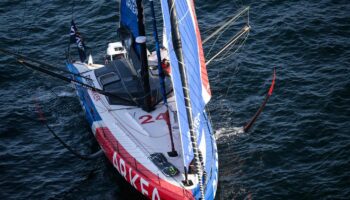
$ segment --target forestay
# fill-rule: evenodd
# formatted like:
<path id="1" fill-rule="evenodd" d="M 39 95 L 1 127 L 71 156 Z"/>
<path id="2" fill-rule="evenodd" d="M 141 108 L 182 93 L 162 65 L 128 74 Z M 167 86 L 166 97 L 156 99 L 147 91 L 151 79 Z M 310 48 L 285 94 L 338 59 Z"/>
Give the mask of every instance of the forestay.
<path id="1" fill-rule="evenodd" d="M 177 20 L 180 33 L 183 53 L 184 57 L 184 63 L 186 70 L 188 86 L 192 108 L 192 112 L 194 120 L 195 132 L 196 132 L 199 146 L 204 138 L 204 131 L 202 126 L 206 123 L 204 116 L 204 109 L 206 104 L 210 100 L 211 96 L 207 73 L 201 39 L 195 12 L 194 4 L 192 0 L 176 0 L 175 3 L 177 15 Z M 178 60 L 173 48 L 172 37 L 171 31 L 172 31 L 168 4 L 166 0 L 161 0 L 163 17 L 165 30 L 167 41 L 167 46 L 169 51 L 170 63 L 172 70 L 171 74 L 176 101 L 177 106 L 179 123 L 184 157 L 184 163 L 186 167 L 188 167 L 193 158 L 193 152 L 191 144 L 189 129 L 182 87 L 183 87 L 178 66 Z"/>

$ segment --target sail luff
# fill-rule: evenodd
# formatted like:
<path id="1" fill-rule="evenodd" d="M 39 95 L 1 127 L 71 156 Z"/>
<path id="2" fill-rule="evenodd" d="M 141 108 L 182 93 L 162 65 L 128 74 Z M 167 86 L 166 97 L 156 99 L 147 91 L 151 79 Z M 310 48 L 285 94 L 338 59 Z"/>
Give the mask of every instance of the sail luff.
<path id="1" fill-rule="evenodd" d="M 202 165 L 200 161 L 199 155 L 199 151 L 197 141 L 196 130 L 194 122 L 194 119 L 192 111 L 192 107 L 190 97 L 190 92 L 188 86 L 188 79 L 185 65 L 183 52 L 181 38 L 178 25 L 178 20 L 176 11 L 175 0 L 168 0 L 168 4 L 170 15 L 170 21 L 172 30 L 171 33 L 172 37 L 172 41 L 175 53 L 178 60 L 178 67 L 182 84 L 182 90 L 184 98 L 185 105 L 188 125 L 189 126 L 189 130 L 192 148 L 194 159 L 194 163 L 196 168 L 198 181 L 200 187 L 201 195 L 202 199 L 204 199 L 204 190 L 202 180 Z M 187 165 L 184 169 L 186 170 Z"/>

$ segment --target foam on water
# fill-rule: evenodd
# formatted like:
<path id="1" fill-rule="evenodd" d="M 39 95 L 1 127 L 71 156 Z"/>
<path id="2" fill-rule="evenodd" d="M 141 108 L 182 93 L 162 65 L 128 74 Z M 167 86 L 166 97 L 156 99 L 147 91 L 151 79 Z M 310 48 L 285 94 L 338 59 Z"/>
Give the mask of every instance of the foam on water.
<path id="1" fill-rule="evenodd" d="M 224 138 L 229 138 L 233 136 L 237 136 L 244 133 L 243 127 L 234 127 L 230 128 L 220 128 L 215 131 L 215 136 L 218 141 L 220 141 Z"/>

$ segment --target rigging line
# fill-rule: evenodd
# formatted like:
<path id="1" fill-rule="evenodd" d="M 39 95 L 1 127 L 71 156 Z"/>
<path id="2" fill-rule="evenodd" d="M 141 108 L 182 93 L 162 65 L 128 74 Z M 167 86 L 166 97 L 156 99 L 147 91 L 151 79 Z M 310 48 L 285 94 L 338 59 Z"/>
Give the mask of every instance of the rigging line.
<path id="1" fill-rule="evenodd" d="M 220 57 L 222 58 L 219 58 L 215 59 L 219 61 L 224 60 L 236 53 L 244 44 L 244 43 L 247 38 L 249 33 L 245 36 L 245 37 L 243 41 L 241 42 L 238 41 L 233 43 L 229 49 L 228 47 L 228 50 Z M 237 46 L 237 47 L 232 53 L 231 50 L 235 47 Z"/>
<path id="2" fill-rule="evenodd" d="M 246 12 L 248 11 L 250 7 L 248 5 L 247 7 L 243 9 L 243 10 L 233 17 L 223 25 L 219 28 L 213 33 L 205 39 L 203 40 L 202 44 L 204 44 L 209 40 L 215 35 L 221 31 L 223 30 L 221 29 L 223 29 L 231 23 L 233 22 L 241 16 Z"/>
<path id="3" fill-rule="evenodd" d="M 231 78 L 227 88 L 226 93 L 224 97 L 225 98 L 226 98 L 229 92 L 229 90 L 232 88 L 230 86 L 233 80 L 233 78 Z M 226 110 L 223 105 L 221 101 L 220 102 L 220 110 Z M 229 117 L 230 113 L 225 112 L 223 113 L 227 113 L 224 118 L 226 119 L 228 115 Z"/>
<path id="4" fill-rule="evenodd" d="M 239 65 L 235 65 L 237 66 L 235 67 L 231 77 L 235 76 L 237 74 L 239 70 Z M 228 87 L 228 89 L 232 88 L 230 86 L 232 82 L 233 78 L 228 79 L 230 80 Z M 228 95 L 228 90 L 227 90 L 225 95 L 224 97 L 225 99 Z"/>
<path id="5" fill-rule="evenodd" d="M 228 29 L 232 26 L 230 24 L 234 24 L 233 23 L 236 22 L 236 18 L 233 22 L 232 20 L 232 23 L 229 24 L 225 25 L 225 24 L 218 27 L 220 28 L 224 28 L 224 30 L 222 30 L 218 37 L 217 36 L 214 42 L 213 42 L 209 51 L 207 54 L 209 55 L 212 50 L 214 46 L 217 42 L 219 38 L 224 34 L 222 33 L 225 33 L 227 29 Z M 214 36 L 216 34 L 208 36 L 208 38 L 205 39 L 207 42 L 210 38 L 209 37 Z M 214 27 L 214 28 L 218 28 L 216 27 L 218 26 Z M 229 18 L 233 17 L 231 16 L 232 17 L 227 17 Z M 248 23 L 247 23 L 248 25 L 250 24 Z M 226 27 L 226 28 L 223 27 L 227 26 Z M 205 43 L 204 41 L 203 44 Z"/>
<path id="6" fill-rule="evenodd" d="M 124 82 L 123 78 L 120 79 L 120 80 L 122 84 L 124 89 L 131 100 L 137 105 L 138 105 L 138 101 L 137 103 L 135 99 L 138 99 L 134 97 L 133 97 L 128 90 Z M 113 61 L 112 63 L 117 72 L 119 77 L 123 77 L 120 72 L 118 68 Z M 148 94 L 144 96 L 150 95 Z"/>
<path id="7" fill-rule="evenodd" d="M 235 22 L 237 19 L 248 11 L 249 11 L 249 7 L 244 8 L 241 12 L 236 15 L 230 20 L 228 21 L 231 23 L 226 23 L 219 28 L 220 32 L 223 28 L 224 29 L 220 34 L 215 40 L 215 41 L 212 45 L 209 51 L 209 55 L 212 50 L 214 46 L 218 40 L 225 31 L 226 30 L 231 27 L 229 25 Z M 208 40 L 219 32 L 217 30 L 215 34 L 214 33 L 205 40 Z M 187 10 L 186 14 L 183 16 L 182 16 L 181 20 L 185 18 L 189 10 Z M 171 38 L 172 37 L 168 35 L 167 38 Z M 169 56 L 170 49 L 169 48 L 168 55 Z M 201 43 L 204 44 L 205 42 L 205 41 Z M 249 23 L 248 21 L 248 25 L 249 27 Z M 232 46 L 231 49 L 233 48 Z M 177 24 L 179 24 L 178 22 Z M 232 55 L 231 53 L 230 55 Z"/>
<path id="8" fill-rule="evenodd" d="M 166 93 L 167 100 L 168 100 L 168 96 L 173 92 L 173 87 L 169 88 L 171 89 Z M 161 101 L 162 103 L 162 99 L 158 100 L 154 105 L 155 106 L 159 104 Z M 169 98 L 170 98 L 170 97 L 169 96 Z"/>
<path id="9" fill-rule="evenodd" d="M 70 37 L 71 37 L 69 32 L 68 36 L 69 34 L 69 41 L 67 46 L 66 59 L 70 61 L 72 60 L 71 57 L 70 50 L 71 44 Z M 72 3 L 71 12 L 71 21 L 75 20 L 74 19 L 74 12 L 75 0 L 71 1 L 74 3 Z"/>
<path id="10" fill-rule="evenodd" d="M 206 26 L 208 27 L 207 30 L 203 31 L 201 31 L 201 35 L 205 35 L 218 28 L 222 27 L 226 22 L 232 18 L 232 16 L 238 15 L 234 13 L 233 15 L 228 16 L 223 20 L 222 21 L 222 22 L 215 26 Z M 238 7 L 243 7 L 241 6 L 235 6 Z M 234 20 L 232 23 L 233 23 L 236 21 Z M 205 25 L 204 23 L 203 25 Z M 249 10 L 248 11 L 249 13 Z"/>
<path id="11" fill-rule="evenodd" d="M 25 17 L 27 8 L 27 0 L 25 0 L 24 3 L 24 10 L 22 14 L 22 25 L 20 30 L 22 30 L 18 33 L 19 35 L 19 44 L 22 44 L 22 38 L 24 34 L 23 32 L 24 32 Z M 17 53 L 20 53 L 21 51 L 21 47 L 17 49 Z"/>
<path id="12" fill-rule="evenodd" d="M 247 21 L 249 27 L 250 25 L 250 10 L 248 10 L 247 17 Z"/>
<path id="13" fill-rule="evenodd" d="M 72 74 L 72 75 L 81 77 L 87 79 L 91 80 L 90 78 L 83 76 L 79 74 L 74 73 L 60 68 L 52 65 L 45 62 L 34 59 L 20 54 L 16 53 L 0 48 L 0 52 L 1 52 L 8 55 L 13 56 L 17 59 L 23 59 L 28 60 L 34 63 L 40 64 L 40 65 L 48 67 L 65 73 Z"/>
<path id="14" fill-rule="evenodd" d="M 233 78 L 231 78 L 227 88 L 226 93 L 224 97 L 225 98 L 227 98 L 229 91 L 231 88 L 230 86 L 233 80 Z M 237 66 L 234 71 L 234 74 L 237 74 L 239 69 L 239 67 Z M 220 102 L 221 111 L 223 109 L 224 107 L 224 105 L 223 107 L 222 102 Z M 231 112 L 232 113 L 227 113 L 225 116 L 226 119 L 226 116 L 229 116 L 233 113 Z"/>
<path id="15" fill-rule="evenodd" d="M 239 50 L 238 49 L 242 48 L 245 44 L 246 41 L 248 37 L 250 32 L 248 32 L 244 40 L 234 53 L 235 53 Z M 247 15 L 247 22 L 246 22 L 248 27 L 250 27 L 250 23 L 249 14 L 250 10 L 248 8 Z M 229 56 L 232 55 L 231 53 Z"/>
<path id="16" fill-rule="evenodd" d="M 103 98 L 102 97 L 101 102 L 103 106 L 103 107 L 96 104 L 94 105 L 102 109 L 104 109 L 103 112 L 99 112 L 101 113 L 108 112 L 117 111 L 115 110 L 131 109 L 135 109 L 135 107 L 127 107 L 124 105 L 123 104 L 122 108 L 112 108 L 110 104 L 108 102 L 107 98 Z"/>
<path id="17" fill-rule="evenodd" d="M 231 26 L 228 26 L 216 39 L 214 43 L 211 47 L 208 54 L 209 55 L 212 49 L 216 43 L 219 37 L 221 37 L 221 35 Z M 227 52 L 223 57 L 227 55 L 230 50 L 235 46 L 233 45 L 237 42 L 234 42 L 231 47 L 227 50 Z M 236 53 L 236 50 L 235 52 L 226 57 L 225 58 L 225 59 L 231 55 L 234 55 L 232 54 Z M 247 25 L 249 28 L 249 23 Z M 248 36 L 247 34 L 246 39 Z"/>
<path id="18" fill-rule="evenodd" d="M 108 112 L 112 111 L 111 110 L 110 106 L 106 106 L 109 105 L 106 101 L 107 101 L 107 98 L 105 97 L 103 98 L 102 96 L 101 101 L 101 102 L 103 106 L 101 106 L 97 104 L 95 104 L 95 106 L 101 109 L 100 113 Z M 77 89 L 78 91 L 77 85 L 74 85 L 76 91 Z M 134 107 L 130 107 L 133 109 L 134 109 Z M 91 97 L 89 93 L 90 99 Z M 93 70 L 88 70 L 91 71 Z"/>
<path id="19" fill-rule="evenodd" d="M 110 112 L 122 110 L 131 110 L 136 108 L 134 107 L 122 107 L 120 108 L 108 108 L 108 110 L 106 111 Z M 105 104 L 104 102 L 103 104 Z"/>
<path id="20" fill-rule="evenodd" d="M 98 162 L 95 162 L 93 168 L 89 166 L 88 169 L 89 167 L 89 172 L 79 175 L 79 177 L 76 177 L 79 179 L 77 183 L 75 183 L 70 187 L 61 191 L 58 193 L 51 196 L 51 194 L 48 199 L 67 199 L 71 198 L 71 194 L 74 194 L 74 192 L 79 191 L 83 186 L 85 189 L 84 185 L 87 184 L 93 180 L 90 179 L 94 179 L 94 174 L 101 170 L 104 165 L 104 164 L 99 163 L 102 161 Z M 90 170 L 90 167 L 91 168 L 93 169 Z"/>
<path id="21" fill-rule="evenodd" d="M 98 151 L 92 154 L 88 155 L 84 155 L 80 154 L 76 151 L 73 149 L 61 139 L 47 123 L 43 122 L 43 123 L 47 128 L 52 135 L 70 152 L 75 156 L 80 159 L 85 160 L 89 160 L 94 159 L 102 155 L 103 155 L 103 150 L 101 149 Z"/>
<path id="22" fill-rule="evenodd" d="M 109 105 L 106 101 L 107 101 L 107 98 L 101 98 L 101 100 L 100 100 L 102 104 L 102 106 L 95 104 L 95 106 L 100 108 L 101 109 L 103 110 L 99 113 L 101 113 L 110 112 L 111 110 L 110 106 L 106 106 Z"/>
<path id="23" fill-rule="evenodd" d="M 210 55 L 210 54 L 212 50 L 216 44 L 217 42 L 225 32 L 226 30 L 230 28 L 230 26 L 227 26 L 216 38 L 211 46 L 211 47 L 208 52 L 207 54 Z M 203 42 L 202 44 L 204 44 Z"/>
<path id="24" fill-rule="evenodd" d="M 250 30 L 250 27 L 249 26 L 245 26 L 242 30 L 233 37 L 232 38 L 229 42 L 227 42 L 223 48 L 216 54 L 206 62 L 206 66 L 207 65 L 219 55 L 232 44 L 237 41 L 240 37 Z"/>
<path id="25" fill-rule="evenodd" d="M 225 53 L 221 56 L 222 57 L 215 60 L 220 60 L 225 59 L 237 52 L 236 50 L 239 49 L 241 44 L 243 44 L 243 42 L 238 42 L 241 40 L 238 40 L 234 42 L 226 51 L 226 53 Z M 230 51 L 237 45 L 239 46 L 234 52 L 230 53 Z M 248 34 L 246 35 L 244 41 L 248 36 Z"/>
<path id="26" fill-rule="evenodd" d="M 75 18 L 74 15 L 75 1 L 76 0 L 71 1 L 74 3 L 72 3 L 71 12 L 71 20 L 73 20 Z"/>
<path id="27" fill-rule="evenodd" d="M 95 104 L 95 106 L 101 108 L 101 113 L 108 112 L 109 110 L 107 107 L 107 105 L 106 107 L 104 103 L 105 99 L 103 98 L 101 98 L 101 103 L 102 101 L 103 106 L 102 106 Z M 50 89 L 53 94 L 56 95 L 57 98 L 61 98 L 60 97 L 56 92 L 51 89 Z M 78 88 L 77 89 L 76 85 L 72 85 L 74 86 L 70 88 L 77 90 Z M 70 86 L 69 84 L 68 88 Z"/>
<path id="28" fill-rule="evenodd" d="M 48 124 L 43 112 L 42 113 L 41 108 L 36 99 L 35 101 L 35 105 L 37 112 L 39 116 L 39 121 L 45 126 L 46 126 L 49 131 L 64 147 L 75 156 L 80 159 L 85 160 L 89 160 L 94 159 L 102 155 L 103 155 L 103 153 L 102 149 L 92 154 L 88 155 L 83 155 L 79 153 L 72 148 L 60 138 Z"/>
<path id="29" fill-rule="evenodd" d="M 71 83 L 79 85 L 83 87 L 91 90 L 101 94 L 107 96 L 111 97 L 116 98 L 122 101 L 127 101 L 125 102 L 131 103 L 129 100 L 122 97 L 120 97 L 109 92 L 96 88 L 92 86 L 76 80 L 68 78 L 62 75 L 51 71 L 37 66 L 33 64 L 31 64 L 23 60 L 19 59 L 16 60 L 22 65 L 26 67 L 28 67 L 34 70 L 39 71 L 46 74 L 56 78 L 60 79 L 69 83 Z"/>
<path id="30" fill-rule="evenodd" d="M 187 18 L 187 14 L 190 12 L 188 8 L 186 12 L 180 19 L 179 18 L 177 24 L 178 26 L 182 24 L 182 22 L 185 18 L 186 16 Z"/>
<path id="31" fill-rule="evenodd" d="M 234 52 L 230 53 L 229 53 L 231 49 L 235 46 L 235 42 L 234 42 L 224 55 L 220 58 L 215 59 L 212 61 L 221 61 L 226 59 L 236 53 L 244 46 L 249 35 L 249 32 L 248 32 L 244 39 L 242 43 L 238 45 L 238 47 Z"/>

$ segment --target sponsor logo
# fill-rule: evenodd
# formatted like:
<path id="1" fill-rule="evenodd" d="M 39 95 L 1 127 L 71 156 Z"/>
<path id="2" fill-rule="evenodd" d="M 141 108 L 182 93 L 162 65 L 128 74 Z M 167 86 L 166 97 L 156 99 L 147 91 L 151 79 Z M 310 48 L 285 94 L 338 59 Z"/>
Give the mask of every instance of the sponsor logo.
<path id="1" fill-rule="evenodd" d="M 143 194 L 153 200 L 159 200 L 161 199 L 157 188 L 150 184 L 150 181 L 141 176 L 137 173 L 137 171 L 132 168 L 119 156 L 118 156 L 117 152 L 113 152 L 113 159 L 112 161 L 113 165 L 118 171 L 132 186 Z"/>
<path id="2" fill-rule="evenodd" d="M 99 94 L 93 91 L 92 90 L 92 95 L 94 100 L 97 101 L 99 101 L 101 98 Z"/>
<path id="3" fill-rule="evenodd" d="M 197 116 L 195 117 L 193 122 L 194 128 L 194 129 L 197 133 L 199 128 L 200 122 L 200 113 L 197 113 Z"/>
<path id="4" fill-rule="evenodd" d="M 133 14 L 138 15 L 136 0 L 127 0 L 126 2 L 126 6 L 130 9 Z"/>

